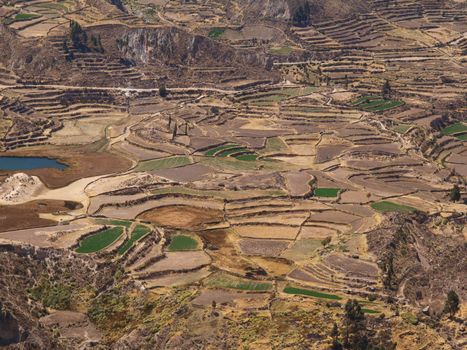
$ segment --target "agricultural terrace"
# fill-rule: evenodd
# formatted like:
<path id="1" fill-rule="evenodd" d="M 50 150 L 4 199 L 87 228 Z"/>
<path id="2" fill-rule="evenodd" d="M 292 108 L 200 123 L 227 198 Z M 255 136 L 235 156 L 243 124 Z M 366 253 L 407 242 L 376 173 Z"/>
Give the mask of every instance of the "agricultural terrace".
<path id="1" fill-rule="evenodd" d="M 140 240 L 147 236 L 151 231 L 151 229 L 145 225 L 139 224 L 135 226 L 135 227 L 131 233 L 130 237 L 119 247 L 117 251 L 119 255 L 123 255 L 124 254 L 130 249 Z"/>
<path id="2" fill-rule="evenodd" d="M 210 277 L 204 282 L 206 286 L 211 287 L 220 288 L 235 289 L 245 291 L 249 291 L 264 292 L 268 291 L 272 289 L 272 284 L 268 282 L 261 282 L 244 279 L 240 279 L 235 277 L 224 274 L 219 274 Z"/>
<path id="3" fill-rule="evenodd" d="M 310 296 L 316 298 L 334 300 L 341 300 L 342 298 L 336 295 L 319 292 L 307 289 L 299 288 L 288 286 L 284 288 L 283 292 L 289 294 L 297 295 Z"/>
<path id="4" fill-rule="evenodd" d="M 359 109 L 369 112 L 381 112 L 390 110 L 404 105 L 403 101 L 387 99 L 383 98 L 379 96 L 373 96 L 363 96 L 351 102 L 351 105 Z"/>
<path id="5" fill-rule="evenodd" d="M 209 37 L 214 39 L 219 38 L 224 34 L 225 30 L 225 28 L 213 28 L 209 31 L 208 35 Z"/>
<path id="6" fill-rule="evenodd" d="M 410 206 L 400 204 L 388 201 L 382 201 L 375 203 L 371 204 L 371 207 L 376 210 L 383 213 L 395 212 L 404 213 L 412 213 L 417 211 L 417 209 Z"/>
<path id="7" fill-rule="evenodd" d="M 169 246 L 168 246 L 167 250 L 170 251 L 187 251 L 194 250 L 198 249 L 199 244 L 197 240 L 189 236 L 185 235 L 176 235 L 171 237 Z"/>
<path id="8" fill-rule="evenodd" d="M 108 228 L 96 233 L 89 236 L 85 238 L 80 241 L 79 246 L 75 251 L 78 253 L 89 254 L 98 252 L 110 246 L 120 238 L 123 233 L 124 228 L 120 227 L 116 227 L 112 228 Z"/>
<path id="9" fill-rule="evenodd" d="M 443 135 L 453 136 L 459 139 L 459 140 L 466 141 L 467 139 L 467 125 L 463 123 L 458 123 L 445 127 L 442 131 Z"/>
<path id="10" fill-rule="evenodd" d="M 337 197 L 340 191 L 340 189 L 336 188 L 316 188 L 313 193 L 314 193 L 314 196 L 319 197 Z"/>

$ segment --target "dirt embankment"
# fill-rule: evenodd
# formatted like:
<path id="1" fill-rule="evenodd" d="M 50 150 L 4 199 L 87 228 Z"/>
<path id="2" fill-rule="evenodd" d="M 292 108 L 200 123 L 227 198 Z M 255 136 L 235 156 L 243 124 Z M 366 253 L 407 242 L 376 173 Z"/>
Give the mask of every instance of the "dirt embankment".
<path id="1" fill-rule="evenodd" d="M 57 224 L 57 222 L 49 219 L 41 218 L 39 214 L 50 214 L 68 212 L 82 207 L 82 205 L 78 203 L 70 201 L 52 200 L 37 200 L 22 204 L 12 205 L 0 206 L 0 231 L 8 231 L 33 228 L 52 226 Z"/>

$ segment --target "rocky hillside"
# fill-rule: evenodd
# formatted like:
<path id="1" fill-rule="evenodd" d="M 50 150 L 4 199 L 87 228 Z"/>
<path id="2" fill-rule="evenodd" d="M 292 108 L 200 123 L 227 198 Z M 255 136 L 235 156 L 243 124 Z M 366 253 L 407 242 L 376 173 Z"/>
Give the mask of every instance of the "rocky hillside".
<path id="1" fill-rule="evenodd" d="M 392 216 L 379 228 L 368 235 L 368 242 L 370 250 L 378 257 L 380 266 L 384 274 L 384 284 L 388 292 L 394 296 L 407 299 L 411 304 L 424 308 L 428 307 L 431 315 L 441 315 L 446 295 L 449 290 L 455 290 L 464 300 L 467 296 L 463 283 L 466 278 L 467 267 L 465 259 L 466 250 L 462 230 L 466 220 L 460 216 L 449 221 L 439 216 L 430 217 L 420 213 L 411 217 L 397 216 Z"/>
<path id="2" fill-rule="evenodd" d="M 79 311 L 87 309 L 87 304 L 96 293 L 112 281 L 113 269 L 108 266 L 97 265 L 92 259 L 82 258 L 66 251 L 42 249 L 4 244 L 0 246 L 0 273 L 2 280 L 0 287 L 0 345 L 7 345 L 12 349 L 60 349 L 67 348 L 67 339 L 56 340 L 53 329 L 41 326 L 41 318 L 49 313 L 47 309 Z M 69 340 L 79 342 L 86 339 Z"/>

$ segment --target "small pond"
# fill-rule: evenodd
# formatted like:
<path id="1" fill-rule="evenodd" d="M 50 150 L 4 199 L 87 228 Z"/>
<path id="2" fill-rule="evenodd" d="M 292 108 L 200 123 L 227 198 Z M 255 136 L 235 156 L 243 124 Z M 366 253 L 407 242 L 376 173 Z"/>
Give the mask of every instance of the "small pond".
<path id="1" fill-rule="evenodd" d="M 52 168 L 56 169 L 63 170 L 68 167 L 66 165 L 57 161 L 57 160 L 44 157 L 4 157 L 0 156 L 0 171 L 12 171 L 29 170 L 45 168 Z"/>

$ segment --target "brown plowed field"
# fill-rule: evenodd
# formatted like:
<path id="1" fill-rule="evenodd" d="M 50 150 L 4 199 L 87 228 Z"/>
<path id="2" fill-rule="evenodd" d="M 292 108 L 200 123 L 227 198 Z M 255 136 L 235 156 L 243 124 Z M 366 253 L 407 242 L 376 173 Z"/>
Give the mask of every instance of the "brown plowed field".
<path id="1" fill-rule="evenodd" d="M 40 227 L 52 226 L 56 224 L 56 222 L 52 220 L 40 218 L 39 214 L 49 213 L 64 212 L 80 208 L 82 205 L 74 202 L 67 202 L 59 200 L 37 200 L 22 204 L 9 206 L 0 206 L 0 226 L 2 232 L 16 230 Z"/>
<path id="2" fill-rule="evenodd" d="M 149 210 L 139 215 L 138 219 L 151 222 L 157 225 L 175 228 L 183 228 L 188 229 L 199 228 L 211 223 L 217 223 L 223 221 L 223 215 L 222 211 L 212 209 L 180 205 L 179 205 L 177 206 L 167 206 Z"/>

